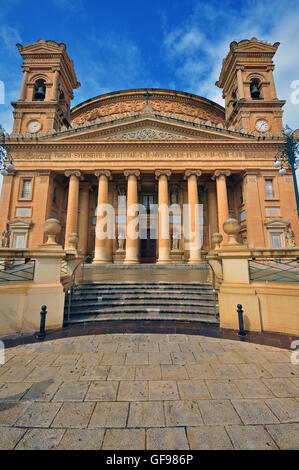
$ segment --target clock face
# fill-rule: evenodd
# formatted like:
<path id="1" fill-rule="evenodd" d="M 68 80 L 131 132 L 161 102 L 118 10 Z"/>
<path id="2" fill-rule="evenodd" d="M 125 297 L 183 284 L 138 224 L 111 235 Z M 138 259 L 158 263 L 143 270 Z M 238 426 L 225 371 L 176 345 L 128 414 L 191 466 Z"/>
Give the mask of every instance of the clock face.
<path id="1" fill-rule="evenodd" d="M 38 132 L 41 128 L 41 123 L 37 121 L 30 121 L 28 125 L 28 129 L 30 133 L 34 133 Z"/>
<path id="2" fill-rule="evenodd" d="M 259 131 L 263 132 L 267 131 L 268 127 L 268 123 L 266 121 L 262 120 L 258 120 L 257 122 L 256 120 L 256 129 Z"/>

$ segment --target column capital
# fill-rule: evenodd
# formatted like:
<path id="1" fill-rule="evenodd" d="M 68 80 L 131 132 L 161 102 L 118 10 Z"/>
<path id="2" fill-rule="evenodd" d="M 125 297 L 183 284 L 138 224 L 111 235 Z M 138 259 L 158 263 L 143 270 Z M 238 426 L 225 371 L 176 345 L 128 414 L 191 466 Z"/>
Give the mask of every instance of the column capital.
<path id="1" fill-rule="evenodd" d="M 106 176 L 110 181 L 112 178 L 111 171 L 109 170 L 96 170 L 94 173 L 96 177 L 101 178 L 99 177 L 103 175 Z"/>
<path id="2" fill-rule="evenodd" d="M 83 179 L 81 171 L 77 170 L 66 170 L 65 172 L 65 176 L 67 177 L 76 176 L 78 178 Z"/>
<path id="3" fill-rule="evenodd" d="M 214 180 L 220 176 L 224 175 L 225 176 L 227 177 L 231 175 L 231 170 L 226 169 L 228 170 L 218 169 L 220 170 L 215 170 L 213 175 L 211 179 Z"/>
<path id="4" fill-rule="evenodd" d="M 130 175 L 134 175 L 137 179 L 140 179 L 140 170 L 135 170 L 127 169 L 129 170 L 124 170 L 124 175 L 127 179 Z"/>
<path id="5" fill-rule="evenodd" d="M 160 176 L 165 175 L 168 179 L 171 175 L 171 170 L 167 169 L 159 169 L 155 171 L 155 178 L 158 179 L 159 179 Z"/>
<path id="6" fill-rule="evenodd" d="M 30 72 L 31 68 L 30 70 L 30 67 L 26 66 L 22 66 L 21 68 L 22 72 Z"/>
<path id="7" fill-rule="evenodd" d="M 189 177 L 193 175 L 197 177 L 200 177 L 202 175 L 202 171 L 198 169 L 189 169 L 185 171 L 184 178 L 185 180 L 189 178 Z"/>

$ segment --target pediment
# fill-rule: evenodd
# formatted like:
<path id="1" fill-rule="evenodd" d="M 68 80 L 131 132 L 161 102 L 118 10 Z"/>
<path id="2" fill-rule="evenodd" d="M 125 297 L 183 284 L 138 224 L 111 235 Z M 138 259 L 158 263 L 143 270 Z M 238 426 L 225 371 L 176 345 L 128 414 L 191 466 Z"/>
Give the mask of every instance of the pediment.
<path id="1" fill-rule="evenodd" d="M 265 224 L 267 227 L 268 228 L 285 228 L 290 222 L 281 218 L 276 218 L 265 222 Z"/>
<path id="2" fill-rule="evenodd" d="M 104 142 L 161 141 L 200 141 L 205 140 L 209 141 L 222 140 L 244 140 L 246 137 L 236 132 L 230 132 L 225 129 L 206 126 L 195 125 L 189 122 L 183 123 L 176 123 L 168 122 L 151 117 L 140 117 L 142 118 L 131 120 L 122 120 L 125 122 L 115 122 L 88 126 L 62 132 L 52 137 L 54 140 L 65 141 Z"/>

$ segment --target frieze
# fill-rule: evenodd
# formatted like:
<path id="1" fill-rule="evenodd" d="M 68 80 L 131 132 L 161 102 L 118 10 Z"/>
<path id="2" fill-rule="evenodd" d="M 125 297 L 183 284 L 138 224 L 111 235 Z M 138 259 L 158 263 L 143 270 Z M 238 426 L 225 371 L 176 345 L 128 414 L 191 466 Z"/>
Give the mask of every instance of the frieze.
<path id="1" fill-rule="evenodd" d="M 227 152 L 206 151 L 198 152 L 188 152 L 184 151 L 180 152 L 176 151 L 168 152 L 149 151 L 147 152 L 102 152 L 62 153 L 64 152 L 51 154 L 51 159 L 54 160 L 109 160 L 163 160 L 167 159 L 172 160 L 209 160 L 213 159 L 218 160 L 245 160 L 246 157 L 244 152 L 235 152 L 231 151 Z"/>

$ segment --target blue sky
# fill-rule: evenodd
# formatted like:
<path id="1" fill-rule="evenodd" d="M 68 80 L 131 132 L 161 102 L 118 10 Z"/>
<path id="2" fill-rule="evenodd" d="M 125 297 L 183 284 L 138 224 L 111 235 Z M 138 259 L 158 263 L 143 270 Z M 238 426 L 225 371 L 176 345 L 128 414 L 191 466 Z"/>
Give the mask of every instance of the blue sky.
<path id="1" fill-rule="evenodd" d="M 10 101 L 18 99 L 22 79 L 21 58 L 15 45 L 19 42 L 24 45 L 42 38 L 65 42 L 70 56 L 73 60 L 78 79 L 82 85 L 75 93 L 73 105 L 99 94 L 122 89 L 141 87 L 154 87 L 175 89 L 194 93 L 222 103 L 221 92 L 215 85 L 223 59 L 227 53 L 231 41 L 255 37 L 272 42 L 280 41 L 281 45 L 275 57 L 276 68 L 275 73 L 278 97 L 286 100 L 284 122 L 295 128 L 299 128 L 298 117 L 299 104 L 291 104 L 291 82 L 299 79 L 299 62 L 298 58 L 299 44 L 299 0 L 284 2 L 276 0 L 211 1 L 165 0 L 139 1 L 47 0 L 43 3 L 39 1 L 6 0 L 1 2 L 0 23 L 0 78 L 5 84 L 5 104 L 0 105 L 0 122 L 10 133 L 12 128 L 12 111 Z"/>

